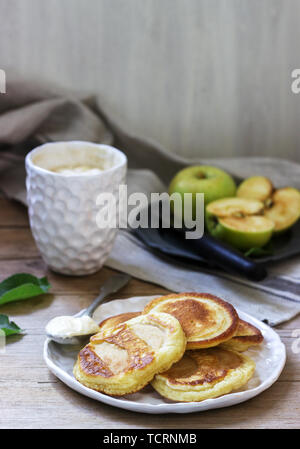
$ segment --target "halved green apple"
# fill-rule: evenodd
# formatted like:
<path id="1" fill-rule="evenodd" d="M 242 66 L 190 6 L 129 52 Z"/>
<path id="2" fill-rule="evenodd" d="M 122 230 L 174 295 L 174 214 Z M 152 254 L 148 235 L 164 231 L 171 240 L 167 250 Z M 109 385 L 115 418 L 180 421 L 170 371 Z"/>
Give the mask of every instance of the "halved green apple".
<path id="1" fill-rule="evenodd" d="M 296 189 L 291 187 L 287 187 L 276 190 L 272 197 L 271 196 L 270 206 L 265 209 L 264 216 L 274 222 L 274 233 L 282 232 L 286 230 L 292 226 L 300 217 L 300 192 Z"/>
<path id="2" fill-rule="evenodd" d="M 272 221 L 262 216 L 249 216 L 242 218 L 236 218 L 234 217 L 219 219 L 219 227 L 222 229 L 219 238 L 221 238 L 228 243 L 241 250 L 247 250 L 254 247 L 260 248 L 267 244 L 271 238 L 274 227 L 274 225 Z"/>
<path id="3" fill-rule="evenodd" d="M 251 215 L 256 215 L 262 213 L 264 208 L 264 204 L 260 201 L 256 200 L 233 197 L 225 198 L 214 201 L 207 205 L 206 210 L 207 213 L 212 214 L 218 217 L 230 217 L 234 216 L 237 217 L 241 217 Z"/>
<path id="4" fill-rule="evenodd" d="M 267 177 L 261 176 L 253 176 L 248 178 L 240 184 L 237 190 L 237 196 L 241 198 L 246 198 L 255 199 L 264 202 L 270 198 L 274 189 L 271 181 Z"/>
<path id="5" fill-rule="evenodd" d="M 274 227 L 273 221 L 259 214 L 263 212 L 264 206 L 261 201 L 235 197 L 233 198 L 227 198 L 215 201 L 207 205 L 206 210 L 206 225 L 211 235 L 224 241 L 232 245 L 236 248 L 244 251 L 254 247 L 263 247 L 271 238 Z"/>

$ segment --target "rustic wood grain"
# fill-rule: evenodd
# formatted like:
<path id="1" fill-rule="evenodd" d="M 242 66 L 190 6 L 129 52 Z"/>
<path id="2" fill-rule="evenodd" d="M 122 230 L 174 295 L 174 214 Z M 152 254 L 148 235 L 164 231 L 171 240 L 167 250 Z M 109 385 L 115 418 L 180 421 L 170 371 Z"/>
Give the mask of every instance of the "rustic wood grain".
<path id="1" fill-rule="evenodd" d="M 44 327 L 48 320 L 59 314 L 73 314 L 90 303 L 104 280 L 111 274 L 112 270 L 105 268 L 94 275 L 80 278 L 61 276 L 49 271 L 38 256 L 24 215 L 18 204 L 0 198 L 0 235 L 10 242 L 4 252 L 0 252 L 0 280 L 16 272 L 23 271 L 30 272 L 39 276 L 46 274 L 52 285 L 51 293 L 31 299 L 2 306 L 0 312 L 7 314 L 27 332 L 22 336 L 13 336 L 7 339 L 6 352 L 0 355 L 0 379 L 1 409 L 5 411 L 1 414 L 0 428 L 103 428 L 107 429 L 128 428 L 172 428 L 176 429 L 193 428 L 300 428 L 300 373 L 299 369 L 300 355 L 292 352 L 292 330 L 300 328 L 300 316 L 278 327 L 278 331 L 286 345 L 288 356 L 286 366 L 278 381 L 269 389 L 260 395 L 244 403 L 227 408 L 198 413 L 182 415 L 145 415 L 114 408 L 85 397 L 71 390 L 50 373 L 42 358 L 44 338 Z M 136 295 L 147 295 L 165 293 L 163 288 L 134 279 L 122 291 L 108 298 L 124 298 Z M 28 258 L 24 252 L 24 248 L 30 249 Z M 17 236 L 16 225 L 21 233 L 21 238 Z M 5 246 L 7 242 L 2 240 L 0 244 Z M 13 249 L 13 256 L 8 252 Z"/>
<path id="2" fill-rule="evenodd" d="M 0 228 L 3 227 L 17 228 L 20 227 L 28 227 L 28 217 L 27 208 L 22 204 L 16 201 L 11 202 L 11 201 L 3 197 L 0 197 Z"/>
<path id="3" fill-rule="evenodd" d="M 44 79 L 74 89 L 98 94 L 103 107 L 128 130 L 157 140 L 169 150 L 185 156 L 214 157 L 251 155 L 283 157 L 300 161 L 300 135 L 298 123 L 300 110 L 300 96 L 291 92 L 291 71 L 299 66 L 299 53 L 300 29 L 299 24 L 300 4 L 299 0 L 163 0 L 53 0 L 48 2 L 39 0 L 1 0 L 0 7 L 1 38 L 0 42 L 1 68 L 6 70 L 8 82 L 15 73 L 39 80 Z"/>

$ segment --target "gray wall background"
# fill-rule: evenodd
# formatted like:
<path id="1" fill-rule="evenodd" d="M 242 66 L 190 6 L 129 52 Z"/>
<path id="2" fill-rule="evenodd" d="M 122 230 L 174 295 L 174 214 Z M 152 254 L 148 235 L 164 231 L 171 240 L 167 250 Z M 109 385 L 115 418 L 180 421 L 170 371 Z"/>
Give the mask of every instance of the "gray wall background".
<path id="1" fill-rule="evenodd" d="M 291 92 L 291 70 L 300 67 L 300 0 L 0 0 L 0 68 L 6 69 L 8 78 L 12 68 L 24 76 L 48 80 L 63 86 L 97 93 L 108 112 L 116 117 L 129 131 L 155 139 L 169 150 L 185 156 L 216 157 L 221 156 L 262 155 L 288 158 L 300 162 L 300 96 Z"/>

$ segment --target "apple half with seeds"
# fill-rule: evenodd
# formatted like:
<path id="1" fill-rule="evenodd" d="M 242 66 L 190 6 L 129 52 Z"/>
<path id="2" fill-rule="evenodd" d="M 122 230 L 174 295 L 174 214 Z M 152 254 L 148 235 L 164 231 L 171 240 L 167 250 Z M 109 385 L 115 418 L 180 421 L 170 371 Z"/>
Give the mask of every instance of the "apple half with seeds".
<path id="1" fill-rule="evenodd" d="M 262 247 L 268 243 L 272 235 L 274 227 L 273 221 L 263 216 L 264 205 L 261 201 L 244 198 L 233 197 L 231 198 L 226 198 L 215 201 L 207 205 L 206 210 L 206 225 L 208 230 L 212 236 L 230 244 L 236 248 L 245 251 L 254 247 Z"/>
<path id="2" fill-rule="evenodd" d="M 277 233 L 285 231 L 293 225 L 300 217 L 300 192 L 296 189 L 291 187 L 287 187 L 276 190 L 272 196 L 268 207 L 265 208 L 264 216 L 274 222 L 274 231 Z"/>
<path id="3" fill-rule="evenodd" d="M 254 199 L 264 202 L 270 198 L 274 190 L 273 184 L 267 177 L 261 176 L 252 176 L 243 181 L 239 186 L 237 190 L 237 196 L 241 198 L 245 198 Z"/>

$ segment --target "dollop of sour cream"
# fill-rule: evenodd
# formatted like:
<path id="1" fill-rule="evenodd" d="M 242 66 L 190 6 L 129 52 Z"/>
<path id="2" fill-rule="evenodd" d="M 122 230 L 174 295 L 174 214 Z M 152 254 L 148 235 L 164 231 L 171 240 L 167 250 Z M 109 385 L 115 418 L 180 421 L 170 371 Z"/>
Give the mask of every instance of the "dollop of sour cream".
<path id="1" fill-rule="evenodd" d="M 60 316 L 50 320 L 46 327 L 46 332 L 48 335 L 52 335 L 56 337 L 66 338 L 71 337 L 82 335 L 86 335 L 98 333 L 100 329 L 96 322 L 90 317 L 86 315 L 81 317 L 65 316 Z"/>

